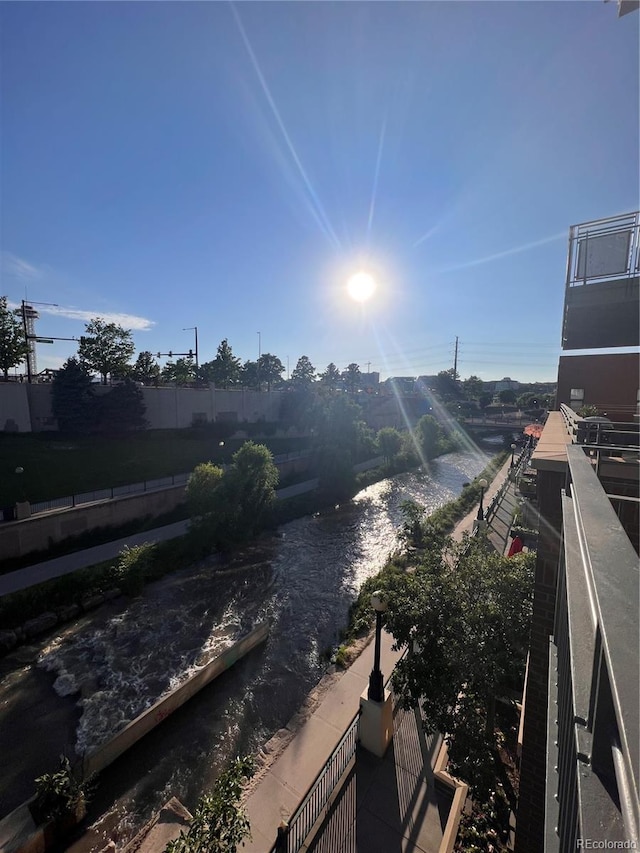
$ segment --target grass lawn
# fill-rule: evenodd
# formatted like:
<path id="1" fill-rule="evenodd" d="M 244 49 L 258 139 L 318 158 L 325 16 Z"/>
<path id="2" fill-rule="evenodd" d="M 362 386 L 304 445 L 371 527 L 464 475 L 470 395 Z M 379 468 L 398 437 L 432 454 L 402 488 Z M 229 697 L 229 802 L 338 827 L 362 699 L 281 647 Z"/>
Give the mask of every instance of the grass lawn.
<path id="1" fill-rule="evenodd" d="M 56 433 L 20 434 L 0 434 L 0 507 L 12 505 L 17 500 L 39 501 L 188 472 L 202 461 L 227 462 L 246 439 L 227 439 L 221 448 L 217 438 L 192 430 L 156 430 L 136 433 L 123 437 L 63 437 Z M 276 454 L 299 449 L 306 445 L 306 440 L 285 438 L 255 438 L 255 442 L 264 443 Z M 22 474 L 15 474 L 16 466 L 25 469 Z"/>

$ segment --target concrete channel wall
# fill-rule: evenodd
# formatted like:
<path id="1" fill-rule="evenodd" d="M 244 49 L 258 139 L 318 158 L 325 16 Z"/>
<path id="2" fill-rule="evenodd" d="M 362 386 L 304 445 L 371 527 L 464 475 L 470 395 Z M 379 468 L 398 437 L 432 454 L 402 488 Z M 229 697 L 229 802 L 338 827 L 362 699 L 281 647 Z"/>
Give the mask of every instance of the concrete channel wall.
<path id="1" fill-rule="evenodd" d="M 187 681 L 162 698 L 132 721 L 109 741 L 93 752 L 85 755 L 82 761 L 82 778 L 86 779 L 93 774 L 100 772 L 208 684 L 258 645 L 266 640 L 269 633 L 269 626 L 267 622 L 263 622 L 205 666 Z"/>

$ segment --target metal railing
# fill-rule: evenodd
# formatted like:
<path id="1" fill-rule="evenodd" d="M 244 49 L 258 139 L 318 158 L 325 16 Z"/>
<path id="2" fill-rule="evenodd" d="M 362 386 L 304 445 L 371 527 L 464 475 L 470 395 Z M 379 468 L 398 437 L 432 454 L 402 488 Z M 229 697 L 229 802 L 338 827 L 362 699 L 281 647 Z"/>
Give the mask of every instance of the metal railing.
<path id="1" fill-rule="evenodd" d="M 546 842 L 547 853 L 579 849 L 588 839 L 593 846 L 639 847 L 640 817 L 639 791 L 640 767 L 640 737 L 637 638 L 640 632 L 638 558 L 587 456 L 580 447 L 568 447 L 568 492 L 563 497 L 563 551 L 560 559 L 553 640 L 550 646 Z"/>
<path id="2" fill-rule="evenodd" d="M 638 275 L 640 264 L 640 213 L 634 212 L 628 214 L 584 223 L 570 227 L 566 288 L 614 279 L 630 278 Z"/>
<path id="3" fill-rule="evenodd" d="M 330 804 L 331 797 L 350 762 L 355 756 L 358 739 L 358 727 L 360 710 L 358 710 L 338 744 L 317 776 L 289 821 L 287 831 L 281 833 L 269 853 L 298 853 L 319 818 L 325 814 Z"/>
<path id="4" fill-rule="evenodd" d="M 186 484 L 190 474 L 179 474 L 162 478 L 87 492 L 70 496 L 32 503 L 31 507 L 31 515 L 103 501 L 134 494 L 139 494 L 152 491 Z"/>
<path id="5" fill-rule="evenodd" d="M 102 489 L 69 496 L 31 503 L 29 512 L 33 515 L 80 506 L 85 504 L 99 502 L 129 495 L 133 495 L 187 484 L 191 473 L 182 473 L 161 478 Z M 276 466 L 292 461 L 309 457 L 310 451 L 306 449 L 276 455 L 273 459 Z M 13 520 L 13 513 L 0 509 L 0 522 Z"/>

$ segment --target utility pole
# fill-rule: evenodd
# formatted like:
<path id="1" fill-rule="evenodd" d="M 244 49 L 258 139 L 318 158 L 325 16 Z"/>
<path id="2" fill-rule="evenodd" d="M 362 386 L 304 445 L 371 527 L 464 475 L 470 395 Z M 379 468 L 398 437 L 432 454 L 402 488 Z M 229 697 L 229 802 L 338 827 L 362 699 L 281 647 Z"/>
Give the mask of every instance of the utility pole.
<path id="1" fill-rule="evenodd" d="M 258 338 L 258 350 L 257 373 L 257 377 L 258 391 L 262 390 L 261 389 L 260 382 L 260 369 L 261 347 L 261 332 L 259 331 L 257 332 Z"/>
<path id="2" fill-rule="evenodd" d="M 367 363 L 367 374 L 370 374 L 370 369 L 371 363 L 369 360 Z"/>
<path id="3" fill-rule="evenodd" d="M 457 368 L 458 358 L 458 345 L 459 339 L 456 335 L 455 343 L 454 360 L 454 364 L 453 368 L 454 372 L 454 381 L 458 376 Z"/>

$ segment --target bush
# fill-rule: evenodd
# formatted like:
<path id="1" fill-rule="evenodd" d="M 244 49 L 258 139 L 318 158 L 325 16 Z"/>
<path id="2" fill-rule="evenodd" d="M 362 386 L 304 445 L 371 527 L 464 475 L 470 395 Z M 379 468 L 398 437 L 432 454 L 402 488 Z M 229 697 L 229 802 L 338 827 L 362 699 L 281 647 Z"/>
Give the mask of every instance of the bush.
<path id="1" fill-rule="evenodd" d="M 74 776 L 69 760 L 61 754 L 58 770 L 52 773 L 45 774 L 35 779 L 36 791 L 36 797 L 30 808 L 35 820 L 40 823 L 50 820 L 54 820 L 73 813 L 77 807 L 85 798 L 83 787 Z"/>

